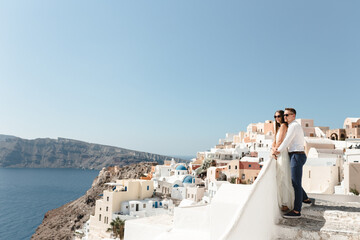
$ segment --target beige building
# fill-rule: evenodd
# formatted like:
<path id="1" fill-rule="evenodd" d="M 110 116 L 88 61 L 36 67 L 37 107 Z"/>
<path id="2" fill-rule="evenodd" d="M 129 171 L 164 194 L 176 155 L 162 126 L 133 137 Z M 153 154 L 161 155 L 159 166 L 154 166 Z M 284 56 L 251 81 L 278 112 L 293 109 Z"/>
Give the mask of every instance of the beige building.
<path id="1" fill-rule="evenodd" d="M 231 160 L 227 165 L 224 171 L 224 172 L 226 175 L 228 180 L 233 177 L 238 178 L 239 178 L 240 170 L 240 160 Z M 213 181 L 212 179 L 211 181 Z"/>
<path id="2" fill-rule="evenodd" d="M 337 140 L 344 141 L 346 138 L 346 133 L 345 129 L 333 129 L 326 131 L 326 137 L 329 139 L 333 140 Z"/>
<path id="3" fill-rule="evenodd" d="M 117 180 L 116 183 L 109 184 L 109 189 L 103 191 L 103 198 L 96 201 L 95 210 L 95 214 L 90 216 L 89 235 L 89 240 L 103 238 L 108 238 L 111 234 L 105 231 L 110 227 L 111 222 L 113 213 L 120 211 L 122 202 L 133 200 L 142 200 L 153 196 L 154 188 L 154 184 L 152 180 L 147 180 L 130 179 L 126 180 Z"/>
<path id="4" fill-rule="evenodd" d="M 205 191 L 205 187 L 194 186 L 190 186 L 186 188 L 186 199 L 193 200 L 191 201 L 197 202 L 201 201 L 204 195 Z"/>
<path id="5" fill-rule="evenodd" d="M 355 139 L 360 138 L 360 118 L 346 118 L 344 122 L 343 129 L 332 129 L 327 131 L 326 133 L 326 137 L 333 140 L 339 140 L 343 141 L 346 139 Z"/>
<path id="6" fill-rule="evenodd" d="M 265 122 L 253 123 L 249 124 L 247 127 L 247 131 L 244 135 L 243 143 L 255 142 L 257 137 L 257 135 L 274 135 L 275 130 L 274 129 L 274 122 L 270 120 L 266 120 Z"/>
<path id="7" fill-rule="evenodd" d="M 324 127 L 314 126 L 314 120 L 312 119 L 296 119 L 296 120 L 302 127 L 304 132 L 304 136 L 307 137 L 325 137 L 326 135 L 326 131 L 329 130 L 329 127 Z"/>
<path id="8" fill-rule="evenodd" d="M 346 129 L 356 128 L 360 128 L 360 118 L 346 118 L 344 122 L 344 124 L 343 128 Z"/>
<path id="9" fill-rule="evenodd" d="M 342 157 L 344 153 L 342 149 L 322 149 L 310 148 L 307 155 L 308 158 L 342 158 Z"/>
<path id="10" fill-rule="evenodd" d="M 347 138 L 350 139 L 356 139 L 360 138 L 360 128 L 356 127 L 357 128 L 353 128 L 345 129 Z"/>
<path id="11" fill-rule="evenodd" d="M 238 184 L 251 184 L 254 182 L 258 175 L 262 167 L 263 166 L 258 163 L 258 161 L 248 161 L 232 160 L 234 161 L 230 161 L 223 172 L 226 174 L 228 181 L 232 179 L 230 178 L 235 178 L 235 183 Z"/>
<path id="12" fill-rule="evenodd" d="M 335 190 L 335 186 L 339 185 L 343 178 L 342 171 L 343 162 L 341 157 L 339 158 L 308 158 L 306 163 L 303 167 L 302 185 L 305 191 L 310 193 L 333 194 Z"/>
<path id="13" fill-rule="evenodd" d="M 242 143 L 245 136 L 245 132 L 240 131 L 237 135 L 233 136 L 233 144 L 238 144 Z"/>
<path id="14" fill-rule="evenodd" d="M 209 167 L 207 170 L 207 179 L 209 182 L 212 181 L 217 181 L 215 180 L 219 178 L 219 175 L 222 169 L 221 167 Z"/>
<path id="15" fill-rule="evenodd" d="M 304 147 L 305 145 L 305 150 L 306 156 L 311 148 L 322 149 L 335 149 L 335 145 L 330 139 L 322 138 L 305 137 L 305 142 Z"/>
<path id="16" fill-rule="evenodd" d="M 296 120 L 302 127 L 304 132 L 304 136 L 309 137 L 315 137 L 315 136 L 314 119 L 296 119 Z"/>
<path id="17" fill-rule="evenodd" d="M 360 192 L 360 163 L 351 162 L 347 162 L 345 163 L 344 164 L 344 189 L 346 194 L 348 194 L 353 189 L 354 189 L 358 192 Z"/>

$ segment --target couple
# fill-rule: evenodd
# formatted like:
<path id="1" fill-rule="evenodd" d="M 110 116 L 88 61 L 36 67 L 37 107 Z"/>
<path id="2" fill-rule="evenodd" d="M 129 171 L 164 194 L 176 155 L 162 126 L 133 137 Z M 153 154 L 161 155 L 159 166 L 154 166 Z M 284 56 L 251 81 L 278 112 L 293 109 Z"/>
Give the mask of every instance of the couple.
<path id="1" fill-rule="evenodd" d="M 271 153 L 272 157 L 276 159 L 278 198 L 278 202 L 280 207 L 283 212 L 290 211 L 282 216 L 285 218 L 301 218 L 301 211 L 302 203 L 310 204 L 314 203 L 310 200 L 302 187 L 302 170 L 307 158 L 304 151 L 304 134 L 301 125 L 295 121 L 296 115 L 296 110 L 292 108 L 286 108 L 285 112 L 281 110 L 277 111 L 274 116 L 275 120 L 276 130 L 275 138 L 273 144 Z"/>

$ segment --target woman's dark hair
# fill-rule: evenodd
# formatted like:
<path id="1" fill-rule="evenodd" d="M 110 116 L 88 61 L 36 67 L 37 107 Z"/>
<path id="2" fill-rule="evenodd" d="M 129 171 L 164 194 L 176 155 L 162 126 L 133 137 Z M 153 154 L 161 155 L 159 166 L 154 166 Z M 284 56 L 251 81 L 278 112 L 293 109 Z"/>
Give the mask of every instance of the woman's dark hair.
<path id="1" fill-rule="evenodd" d="M 280 123 L 277 122 L 275 118 L 275 137 L 277 133 L 282 123 L 283 125 L 283 123 L 286 124 L 287 127 L 289 125 L 285 122 L 284 117 L 284 111 L 282 110 L 277 110 L 275 113 L 276 116 L 276 113 L 279 113 L 281 117 L 280 119 Z"/>

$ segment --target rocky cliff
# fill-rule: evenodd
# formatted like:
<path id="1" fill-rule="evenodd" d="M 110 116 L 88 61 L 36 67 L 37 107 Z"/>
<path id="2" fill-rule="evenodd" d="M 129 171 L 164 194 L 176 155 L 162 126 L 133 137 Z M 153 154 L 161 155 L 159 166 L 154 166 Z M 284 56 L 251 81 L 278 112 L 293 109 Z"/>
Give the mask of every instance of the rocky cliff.
<path id="1" fill-rule="evenodd" d="M 0 135 L 0 167 L 7 167 L 46 168 L 73 168 L 100 169 L 110 166 L 123 166 L 135 163 L 144 162 L 155 162 L 162 163 L 166 159 L 170 157 L 155 154 L 102 145 L 83 142 L 75 140 L 61 138 L 55 139 L 51 139 L 47 138 L 43 139 L 27 140 L 12 136 Z"/>
<path id="2" fill-rule="evenodd" d="M 102 169 L 93 182 L 92 187 L 87 191 L 85 195 L 56 209 L 50 211 L 45 214 L 42 224 L 37 229 L 31 239 L 36 240 L 46 240 L 51 239 L 56 240 L 73 239 L 75 230 L 80 229 L 85 222 L 89 220 L 90 214 L 94 213 L 95 204 L 96 200 L 100 198 L 100 194 L 105 190 L 105 183 L 110 182 L 115 182 L 116 179 L 140 178 L 142 174 L 150 172 L 152 166 L 158 164 L 154 162 L 152 163 L 142 163 L 134 164 L 120 168 L 121 167 L 110 167 Z"/>

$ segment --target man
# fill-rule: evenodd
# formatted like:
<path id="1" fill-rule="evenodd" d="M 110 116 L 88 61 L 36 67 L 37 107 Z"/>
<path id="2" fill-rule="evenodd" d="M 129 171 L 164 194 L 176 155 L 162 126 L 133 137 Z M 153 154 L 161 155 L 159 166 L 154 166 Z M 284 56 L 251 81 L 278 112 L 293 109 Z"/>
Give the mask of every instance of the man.
<path id="1" fill-rule="evenodd" d="M 284 140 L 278 148 L 278 149 L 274 151 L 273 155 L 278 155 L 282 151 L 288 148 L 289 156 L 290 158 L 291 176 L 295 194 L 294 209 L 283 216 L 285 218 L 301 218 L 301 212 L 302 202 L 309 204 L 311 204 L 313 200 L 310 200 L 305 192 L 302 187 L 302 174 L 303 166 L 307 159 L 304 150 L 304 135 L 303 130 L 300 124 L 295 121 L 296 115 L 296 110 L 293 108 L 286 108 L 284 114 L 284 119 L 288 124 L 288 130 Z"/>

